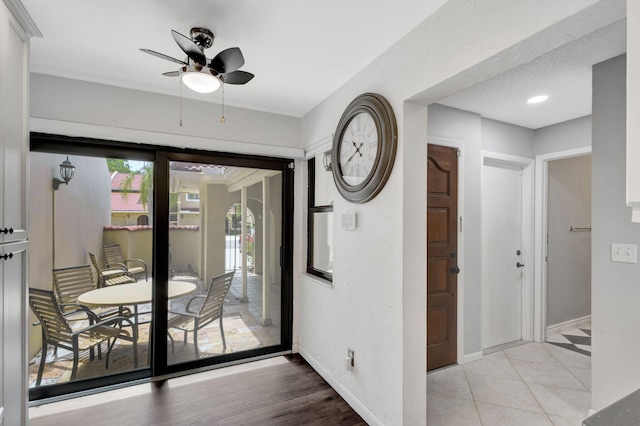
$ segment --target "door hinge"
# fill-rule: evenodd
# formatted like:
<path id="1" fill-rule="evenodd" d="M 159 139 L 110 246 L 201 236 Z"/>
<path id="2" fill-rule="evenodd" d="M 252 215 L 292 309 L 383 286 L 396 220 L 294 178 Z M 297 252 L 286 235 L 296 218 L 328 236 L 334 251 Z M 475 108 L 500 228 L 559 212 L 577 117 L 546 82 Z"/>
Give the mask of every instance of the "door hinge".
<path id="1" fill-rule="evenodd" d="M 459 232 L 462 233 L 463 227 L 463 220 L 461 215 L 459 218 Z"/>
<path id="2" fill-rule="evenodd" d="M 288 164 L 288 168 L 294 170 L 295 170 L 295 166 L 294 162 L 292 162 Z"/>
<path id="3" fill-rule="evenodd" d="M 456 152 L 457 157 L 461 157 L 461 150 L 459 149 L 457 149 Z"/>

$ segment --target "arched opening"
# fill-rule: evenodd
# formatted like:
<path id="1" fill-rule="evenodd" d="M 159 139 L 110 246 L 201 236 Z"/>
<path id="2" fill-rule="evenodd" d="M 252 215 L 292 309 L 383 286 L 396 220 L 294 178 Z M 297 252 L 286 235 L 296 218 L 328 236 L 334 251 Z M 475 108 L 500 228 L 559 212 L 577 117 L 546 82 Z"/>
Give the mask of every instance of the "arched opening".
<path id="1" fill-rule="evenodd" d="M 242 207 L 240 203 L 234 203 L 227 212 L 225 220 L 225 271 L 240 271 L 242 268 L 242 251 L 247 250 L 247 267 L 248 271 L 253 273 L 255 271 L 256 255 L 255 239 L 256 235 L 256 223 L 255 216 L 251 209 L 247 209 L 246 237 L 242 235 Z"/>

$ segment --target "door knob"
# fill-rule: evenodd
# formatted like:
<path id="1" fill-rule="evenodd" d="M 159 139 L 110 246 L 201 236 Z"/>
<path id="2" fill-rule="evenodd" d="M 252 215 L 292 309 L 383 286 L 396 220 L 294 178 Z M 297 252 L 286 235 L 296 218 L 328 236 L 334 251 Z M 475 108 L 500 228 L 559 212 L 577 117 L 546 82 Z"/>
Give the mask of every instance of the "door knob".
<path id="1" fill-rule="evenodd" d="M 518 267 L 516 268 L 521 268 L 525 266 L 525 265 L 519 262 L 517 262 L 516 266 Z"/>
<path id="2" fill-rule="evenodd" d="M 453 266 L 450 268 L 450 272 L 454 274 L 456 274 L 460 273 L 460 270 L 458 266 Z"/>

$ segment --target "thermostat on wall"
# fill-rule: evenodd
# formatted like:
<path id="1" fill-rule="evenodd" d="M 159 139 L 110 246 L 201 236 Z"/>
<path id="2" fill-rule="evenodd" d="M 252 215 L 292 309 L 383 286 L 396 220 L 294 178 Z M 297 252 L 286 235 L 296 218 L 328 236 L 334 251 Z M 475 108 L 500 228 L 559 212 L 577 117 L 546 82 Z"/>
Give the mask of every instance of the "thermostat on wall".
<path id="1" fill-rule="evenodd" d="M 356 213 L 353 211 L 346 211 L 342 213 L 342 228 L 346 230 L 355 230 L 357 225 L 356 222 Z"/>

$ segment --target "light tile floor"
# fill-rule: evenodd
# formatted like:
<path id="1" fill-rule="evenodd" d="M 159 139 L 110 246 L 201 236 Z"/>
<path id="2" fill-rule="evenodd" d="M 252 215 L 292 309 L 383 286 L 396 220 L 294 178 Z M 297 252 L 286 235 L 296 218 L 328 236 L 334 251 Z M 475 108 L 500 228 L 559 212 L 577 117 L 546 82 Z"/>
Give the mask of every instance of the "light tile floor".
<path id="1" fill-rule="evenodd" d="M 551 343 L 526 343 L 486 355 L 482 360 L 445 368 L 427 373 L 427 415 L 429 426 L 445 425 L 458 426 L 488 425 L 495 426 L 535 425 L 579 426 L 587 416 L 591 403 L 591 372 L 590 341 L 582 340 L 580 349 L 587 354 Z M 575 330 L 563 330 L 562 335 L 585 336 L 590 335 L 590 326 L 586 325 Z M 549 335 L 548 340 L 564 343 L 563 336 Z"/>

